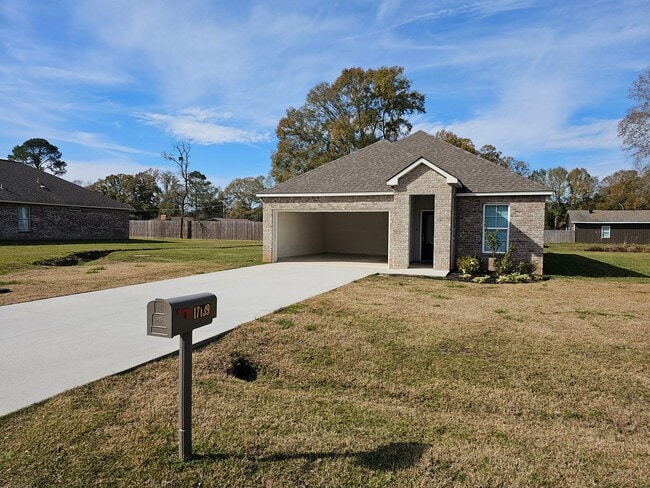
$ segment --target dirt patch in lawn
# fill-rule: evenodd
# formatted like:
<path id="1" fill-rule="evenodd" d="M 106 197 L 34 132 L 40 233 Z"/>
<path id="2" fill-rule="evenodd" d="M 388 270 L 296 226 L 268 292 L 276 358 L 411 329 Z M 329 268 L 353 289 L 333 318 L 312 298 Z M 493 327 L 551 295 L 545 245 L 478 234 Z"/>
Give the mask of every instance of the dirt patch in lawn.
<path id="1" fill-rule="evenodd" d="M 39 260 L 33 263 L 34 265 L 45 266 L 73 266 L 94 261 L 109 255 L 115 251 L 109 250 L 107 251 L 90 251 L 74 253 L 66 256 L 55 258 L 51 258 Z"/>

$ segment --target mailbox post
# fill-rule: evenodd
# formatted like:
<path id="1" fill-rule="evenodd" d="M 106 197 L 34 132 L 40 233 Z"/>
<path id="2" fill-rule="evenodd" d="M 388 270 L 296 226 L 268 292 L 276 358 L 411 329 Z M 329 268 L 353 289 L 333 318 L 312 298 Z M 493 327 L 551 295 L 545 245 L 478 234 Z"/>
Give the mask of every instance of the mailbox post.
<path id="1" fill-rule="evenodd" d="M 214 294 L 206 293 L 163 299 L 156 299 L 147 303 L 147 335 L 170 338 L 180 335 L 179 352 L 179 455 L 182 460 L 190 459 L 192 454 L 191 403 L 192 381 L 192 330 L 210 324 L 217 314 L 217 298 Z"/>

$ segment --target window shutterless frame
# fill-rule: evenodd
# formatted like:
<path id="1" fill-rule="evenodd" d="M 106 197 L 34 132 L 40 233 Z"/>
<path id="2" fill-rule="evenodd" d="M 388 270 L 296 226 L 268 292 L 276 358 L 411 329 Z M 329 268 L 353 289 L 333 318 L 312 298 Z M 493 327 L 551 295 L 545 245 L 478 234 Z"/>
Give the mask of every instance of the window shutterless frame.
<path id="1" fill-rule="evenodd" d="M 496 252 L 499 254 L 505 253 L 509 247 L 509 225 L 510 221 L 509 214 L 509 204 L 486 204 L 483 206 L 482 233 L 482 253 L 487 254 L 492 253 L 491 249 L 487 246 L 486 239 L 486 232 L 495 231 L 499 233 L 500 247 Z"/>
<path id="2" fill-rule="evenodd" d="M 605 239 L 609 239 L 611 235 L 611 226 L 607 225 L 603 225 L 602 227 L 601 225 L 601 238 Z"/>

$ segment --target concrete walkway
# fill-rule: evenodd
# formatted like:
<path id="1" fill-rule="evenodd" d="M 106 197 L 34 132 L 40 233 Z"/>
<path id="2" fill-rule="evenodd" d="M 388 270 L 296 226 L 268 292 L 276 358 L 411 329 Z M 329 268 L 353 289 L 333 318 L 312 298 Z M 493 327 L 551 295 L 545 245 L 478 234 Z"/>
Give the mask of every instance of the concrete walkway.
<path id="1" fill-rule="evenodd" d="M 325 292 L 371 274 L 388 272 L 386 265 L 367 263 L 304 263 L 290 262 L 257 266 L 43 300 L 0 307 L 0 415 L 4 415 L 72 388 L 133 367 L 178 350 L 178 338 L 168 339 L 146 335 L 146 305 L 150 300 L 204 292 L 214 293 L 218 298 L 218 316 L 212 324 L 194 331 L 193 340 L 197 343 L 288 305 Z"/>

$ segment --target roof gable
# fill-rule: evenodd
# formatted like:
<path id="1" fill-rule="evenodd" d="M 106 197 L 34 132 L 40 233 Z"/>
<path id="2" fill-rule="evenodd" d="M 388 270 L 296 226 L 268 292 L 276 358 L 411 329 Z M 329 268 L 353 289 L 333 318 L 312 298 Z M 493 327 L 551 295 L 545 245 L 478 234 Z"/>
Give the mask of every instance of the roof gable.
<path id="1" fill-rule="evenodd" d="M 543 195 L 550 194 L 545 187 L 529 179 L 512 172 L 503 167 L 458 148 L 422 131 L 419 131 L 394 143 L 382 140 L 288 180 L 274 187 L 259 193 L 260 197 L 273 196 L 342 195 L 355 194 L 391 194 L 390 186 L 397 180 L 417 167 L 423 164 L 446 178 L 448 183 L 458 187 L 458 195 L 469 194 L 528 194 Z"/>
<path id="2" fill-rule="evenodd" d="M 394 143 L 398 147 L 411 153 L 427 159 L 433 164 L 458 178 L 463 188 L 458 192 L 481 193 L 543 192 L 548 191 L 545 187 L 523 176 L 517 174 L 499 165 L 457 147 L 423 131 L 419 131 Z"/>
<path id="3" fill-rule="evenodd" d="M 0 159 L 0 202 L 21 204 L 63 206 L 125 210 L 132 209 L 129 205 L 113 200 L 97 192 L 86 189 L 65 180 L 22 163 Z"/>
<path id="4" fill-rule="evenodd" d="M 460 186 L 458 179 L 430 162 L 424 158 L 420 158 L 389 179 L 386 185 L 393 186 L 397 186 L 400 179 L 421 165 L 424 165 L 445 178 L 447 183 L 456 187 Z"/>

